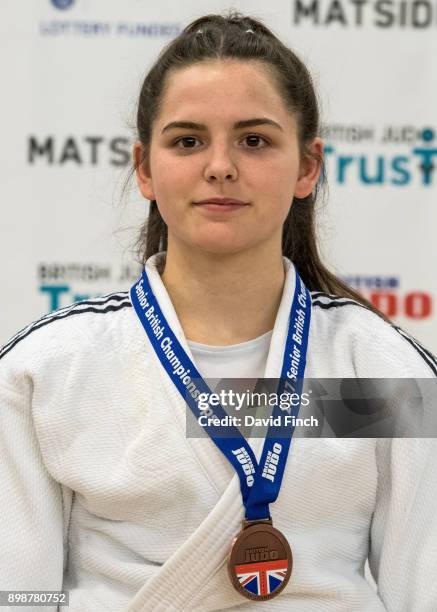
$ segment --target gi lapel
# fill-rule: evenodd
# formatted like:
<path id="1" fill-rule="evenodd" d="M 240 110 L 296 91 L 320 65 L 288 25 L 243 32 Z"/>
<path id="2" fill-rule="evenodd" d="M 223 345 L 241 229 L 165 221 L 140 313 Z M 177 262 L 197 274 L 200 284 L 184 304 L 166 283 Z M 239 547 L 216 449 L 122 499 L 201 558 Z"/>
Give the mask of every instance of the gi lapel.
<path id="1" fill-rule="evenodd" d="M 188 540 L 172 555 L 149 581 L 139 590 L 124 612 L 136 612 L 196 610 L 205 611 L 242 604 L 242 598 L 234 589 L 227 577 L 226 560 L 233 539 L 240 529 L 244 513 L 238 476 L 225 458 L 210 439 L 188 437 L 187 442 L 203 471 L 216 488 L 219 498 L 217 504 Z M 284 257 L 284 265 L 287 273 L 282 298 L 276 319 L 266 366 L 265 378 L 276 378 L 280 376 L 291 303 L 294 295 L 295 281 L 294 268 L 289 260 Z M 147 271 L 152 289 L 170 326 L 184 349 L 194 362 L 192 355 L 172 304 L 156 268 L 158 254 L 147 261 Z M 157 366 L 161 375 L 165 392 L 174 407 L 175 418 L 185 426 L 185 403 L 155 355 Z M 248 439 L 258 461 L 261 455 L 264 440 L 260 438 Z"/>

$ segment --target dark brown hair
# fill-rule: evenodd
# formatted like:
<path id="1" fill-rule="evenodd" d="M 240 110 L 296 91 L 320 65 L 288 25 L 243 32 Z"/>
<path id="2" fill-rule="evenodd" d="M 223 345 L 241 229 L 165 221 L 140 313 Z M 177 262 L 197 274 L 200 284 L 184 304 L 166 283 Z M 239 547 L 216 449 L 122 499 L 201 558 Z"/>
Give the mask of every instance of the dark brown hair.
<path id="1" fill-rule="evenodd" d="M 140 92 L 137 115 L 137 136 L 143 147 L 143 161 L 146 157 L 151 143 L 152 124 L 158 115 L 168 72 L 173 72 L 205 60 L 233 58 L 244 61 L 261 61 L 273 79 L 287 108 L 296 118 L 298 126 L 298 137 L 301 154 L 308 155 L 307 145 L 319 134 L 319 111 L 317 99 L 311 77 L 306 67 L 293 51 L 282 43 L 261 21 L 232 10 L 224 15 L 210 14 L 196 19 L 183 29 L 181 33 L 164 48 L 146 76 Z M 308 289 L 352 298 L 387 319 L 359 294 L 338 278 L 323 265 L 318 252 L 315 227 L 315 205 L 318 192 L 326 181 L 323 162 L 320 158 L 322 168 L 321 177 L 313 193 L 304 198 L 294 198 L 283 227 L 282 240 L 282 254 L 292 260 Z M 159 251 L 167 249 L 167 227 L 160 214 L 156 201 L 152 199 L 148 219 L 141 229 L 137 243 L 137 252 L 143 264 L 151 256 Z"/>

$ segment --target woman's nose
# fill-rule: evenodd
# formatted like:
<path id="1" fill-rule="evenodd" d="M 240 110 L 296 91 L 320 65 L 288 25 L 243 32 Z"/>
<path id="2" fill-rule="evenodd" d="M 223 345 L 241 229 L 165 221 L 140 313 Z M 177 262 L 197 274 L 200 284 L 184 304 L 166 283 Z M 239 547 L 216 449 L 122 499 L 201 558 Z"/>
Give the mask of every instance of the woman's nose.
<path id="1" fill-rule="evenodd" d="M 219 180 L 217 181 L 232 180 L 238 177 L 238 171 L 233 154 L 228 145 L 222 143 L 216 146 L 211 146 L 208 160 L 205 166 L 205 178 L 208 180 Z"/>

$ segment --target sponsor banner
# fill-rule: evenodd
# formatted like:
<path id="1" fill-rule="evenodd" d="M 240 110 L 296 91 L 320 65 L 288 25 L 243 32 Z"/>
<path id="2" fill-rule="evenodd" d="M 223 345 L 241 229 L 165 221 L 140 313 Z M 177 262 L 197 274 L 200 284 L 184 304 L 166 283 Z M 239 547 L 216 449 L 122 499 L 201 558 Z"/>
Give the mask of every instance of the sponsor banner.
<path id="1" fill-rule="evenodd" d="M 296 26 L 308 25 L 321 28 L 334 28 L 338 26 L 345 28 L 357 29 L 366 27 L 385 30 L 391 28 L 414 29 L 422 30 L 437 27 L 437 2 L 433 0 L 292 0 L 292 23 Z"/>
<path id="2" fill-rule="evenodd" d="M 392 276 L 374 276 L 350 275 L 343 278 L 344 281 L 353 287 L 375 307 L 385 315 L 391 319 L 402 317 L 406 319 L 423 321 L 434 316 L 434 301 L 433 294 L 429 291 L 421 289 L 408 290 L 402 289 L 400 277 Z"/>
<path id="3" fill-rule="evenodd" d="M 418 127 L 410 125 L 367 126 L 338 124 L 325 126 L 322 132 L 325 142 L 325 156 L 330 184 L 342 186 L 350 183 L 357 187 L 375 186 L 380 187 L 384 186 L 429 188 L 436 187 L 436 182 L 434 177 L 437 158 L 437 150 L 434 127 Z"/>
<path id="4" fill-rule="evenodd" d="M 150 5 L 142 0 L 127 0 L 125 9 L 120 9 L 113 0 L 106 0 L 103 13 L 95 0 L 49 0 L 46 4 L 46 10 L 41 12 L 40 18 L 35 23 L 38 32 L 41 37 L 57 39 L 61 37 L 70 38 L 82 38 L 96 40 L 141 38 L 146 39 L 177 36 L 181 29 L 181 23 L 164 19 L 164 13 L 158 12 L 159 19 L 155 19 L 151 14 Z"/>
<path id="5" fill-rule="evenodd" d="M 3 212 L 0 233 L 0 281 L 4 296 L 0 332 L 0 345 L 18 330 L 49 311 L 81 299 L 127 289 L 139 273 L 131 248 L 149 209 L 133 182 L 122 192 L 129 174 L 132 145 L 135 137 L 135 106 L 144 74 L 161 49 L 191 20 L 208 12 L 201 1 L 153 3 L 142 0 L 36 0 L 29 5 L 21 0 L 4 2 L 0 8 L 3 42 L 9 52 L 0 58 L 3 79 L 1 128 L 4 157 L 1 172 L 0 190 Z M 318 225 L 323 260 L 380 309 L 437 353 L 437 325 L 434 305 L 437 283 L 431 264 L 437 260 L 436 207 L 437 128 L 435 118 L 433 62 L 437 21 L 437 0 L 280 0 L 270 7 L 260 0 L 248 3 L 237 0 L 231 6 L 261 19 L 300 55 L 311 71 L 320 97 L 329 189 L 326 202 L 320 201 Z M 397 280 L 397 285 L 368 286 L 365 282 Z M 214 4 L 216 13 L 230 8 L 225 1 Z"/>
<path id="6" fill-rule="evenodd" d="M 130 286 L 138 277 L 141 273 L 141 267 L 131 264 L 118 265 L 77 262 L 42 262 L 37 265 L 37 290 L 45 301 L 44 309 L 48 312 L 61 308 L 75 302 L 101 296 L 107 293 L 110 287 L 116 286 L 121 287 Z"/>

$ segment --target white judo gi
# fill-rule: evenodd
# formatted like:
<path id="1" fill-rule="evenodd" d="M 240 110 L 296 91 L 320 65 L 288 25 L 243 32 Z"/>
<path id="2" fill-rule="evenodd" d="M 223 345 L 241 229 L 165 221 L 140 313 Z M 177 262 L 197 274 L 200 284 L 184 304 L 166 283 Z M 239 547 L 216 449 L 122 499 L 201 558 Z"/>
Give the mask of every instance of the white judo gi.
<path id="1" fill-rule="evenodd" d="M 437 449 L 436 439 L 294 439 L 277 501 L 270 506 L 273 523 L 287 538 L 293 551 L 293 575 L 283 592 L 272 601 L 250 602 L 234 590 L 227 575 L 226 559 L 232 539 L 239 532 L 244 512 L 237 474 L 210 438 L 186 438 L 186 405 L 161 365 L 131 305 L 127 291 L 76 304 L 50 314 L 22 330 L 0 352 L 0 546 L 0 590 L 69 590 L 69 612 L 116 612 L 244 610 L 272 610 L 296 612 L 435 612 L 437 608 Z M 435 378 L 437 365 L 433 356 L 412 339 L 354 301 L 314 292 L 305 377 Z M 293 265 L 284 259 L 288 271 L 267 358 L 265 378 L 279 378 L 295 277 Z M 156 267 L 157 255 L 146 263 L 150 282 L 170 326 L 189 355 L 189 347 Z M 377 593 L 363 576 L 367 557 L 377 584 Z M 252 448 L 259 459 L 263 439 L 251 439 Z M 57 607 L 34 607 L 30 610 L 53 610 Z"/>

